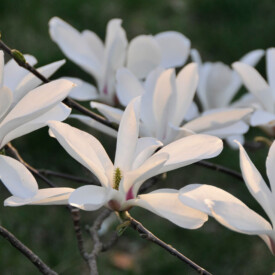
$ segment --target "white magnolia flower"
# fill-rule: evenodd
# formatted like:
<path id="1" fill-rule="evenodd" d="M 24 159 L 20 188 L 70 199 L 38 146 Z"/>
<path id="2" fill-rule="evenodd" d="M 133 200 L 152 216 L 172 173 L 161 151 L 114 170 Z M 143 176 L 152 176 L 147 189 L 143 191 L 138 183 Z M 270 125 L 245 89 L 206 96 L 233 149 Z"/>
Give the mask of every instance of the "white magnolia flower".
<path id="1" fill-rule="evenodd" d="M 270 188 L 266 183 L 246 153 L 243 147 L 239 143 L 240 153 L 240 163 L 243 177 L 246 185 L 250 193 L 259 203 L 266 213 L 270 221 L 267 220 L 249 208 L 241 201 L 229 193 L 219 188 L 208 185 L 194 184 L 186 186 L 180 190 L 180 200 L 186 205 L 204 212 L 212 216 L 223 225 L 234 231 L 250 235 L 258 235 L 265 241 L 271 252 L 275 255 L 275 177 L 274 169 L 275 165 L 275 143 L 273 143 L 270 149 L 266 162 L 267 175 L 270 183 Z"/>
<path id="2" fill-rule="evenodd" d="M 78 100 L 92 100 L 97 99 L 112 105 L 116 104 L 115 87 L 115 81 L 116 71 L 121 67 L 125 66 L 133 72 L 140 79 L 146 77 L 150 71 L 160 65 L 165 67 L 180 66 L 184 64 L 189 54 L 190 46 L 190 41 L 183 35 L 177 32 L 169 31 L 158 34 L 154 36 L 150 35 L 142 35 L 138 36 L 128 43 L 125 31 L 121 26 L 122 19 L 113 19 L 109 21 L 107 26 L 105 44 L 102 41 L 95 33 L 89 30 L 85 30 L 81 33 L 60 18 L 54 17 L 49 21 L 51 39 L 57 43 L 66 56 L 95 78 L 98 89 L 98 93 L 95 87 L 78 79 L 69 79 L 78 83 L 70 96 Z"/>
<path id="3" fill-rule="evenodd" d="M 252 108 L 232 109 L 222 109 L 215 113 L 209 113 L 194 119 L 186 123 L 187 112 L 194 108 L 193 99 L 197 87 L 198 79 L 197 65 L 193 63 L 186 65 L 176 76 L 174 69 L 163 70 L 159 68 L 151 72 L 143 85 L 140 82 L 130 71 L 124 68 L 119 70 L 117 76 L 117 93 L 119 100 L 126 106 L 131 99 L 141 95 L 140 113 L 141 125 L 140 135 L 154 137 L 166 144 L 185 136 L 197 133 L 201 133 L 215 135 L 222 138 L 235 134 L 235 128 L 230 126 L 251 112 Z M 119 123 L 123 112 L 120 110 L 100 103 L 92 102 L 91 106 L 98 109 L 105 117 L 114 122 Z M 82 118 L 78 117 L 84 122 Z M 86 120 L 86 123 L 90 120 Z"/>
<path id="4" fill-rule="evenodd" d="M 258 108 L 251 117 L 250 122 L 251 126 L 260 126 L 270 134 L 270 135 L 275 136 L 275 97 L 275 48 L 271 48 L 267 50 L 266 56 L 267 74 L 268 84 L 266 81 L 254 68 L 248 65 L 241 62 L 237 62 L 233 64 L 233 68 L 238 72 L 242 79 L 246 88 L 250 91 L 254 98 L 253 104 Z"/>
<path id="5" fill-rule="evenodd" d="M 59 142 L 69 154 L 94 174 L 99 180 L 102 186 L 97 186 L 89 185 L 80 187 L 73 191 L 69 198 L 69 203 L 74 206 L 84 210 L 91 211 L 96 210 L 103 206 L 118 211 L 128 210 L 133 206 L 139 206 L 147 209 L 165 218 L 182 227 L 189 228 L 199 228 L 206 220 L 206 215 L 201 212 L 184 206 L 178 199 L 178 191 L 173 189 L 162 189 L 143 195 L 138 195 L 139 190 L 144 181 L 158 174 L 166 172 L 198 161 L 202 159 L 214 157 L 220 153 L 222 149 L 222 144 L 221 140 L 213 136 L 201 135 L 195 135 L 191 137 L 187 137 L 170 144 L 162 148 L 156 153 L 154 152 L 161 147 L 162 143 L 151 137 L 143 138 L 138 138 L 139 130 L 139 119 L 135 109 L 135 104 L 138 104 L 138 99 L 129 104 L 124 114 L 119 128 L 115 160 L 114 164 L 112 163 L 103 147 L 98 140 L 89 134 L 67 124 L 59 122 L 50 122 L 50 129 Z M 5 201 L 5 205 L 20 205 L 25 204 L 24 200 L 12 197 Z M 35 197 L 31 202 L 39 204 Z M 58 196 L 56 198 L 59 204 L 60 200 Z M 55 198 L 51 198 L 53 204 Z M 30 202 L 27 198 L 26 203 Z M 37 194 L 38 198 L 39 190 Z"/>
<path id="6" fill-rule="evenodd" d="M 4 67 L 4 59 L 3 52 L 0 50 L 0 149 L 11 140 L 45 126 L 48 120 L 63 120 L 69 116 L 71 109 L 62 103 L 61 102 L 68 94 L 73 86 L 73 83 L 66 80 L 58 80 L 50 82 L 30 91 L 34 87 L 40 84 L 41 81 L 21 68 L 12 60 Z M 47 76 L 53 73 L 63 62 L 61 62 L 48 65 L 38 69 Z M 30 56 L 26 56 L 27 60 L 34 64 L 35 59 Z"/>
<path id="7" fill-rule="evenodd" d="M 245 107 L 252 106 L 247 104 L 247 97 L 245 97 L 246 101 L 244 105 L 242 98 L 240 103 L 239 101 L 232 103 L 232 101 L 241 87 L 242 81 L 238 74 L 227 65 L 221 62 L 207 62 L 203 63 L 197 50 L 192 49 L 191 52 L 192 59 L 199 65 L 199 81 L 197 93 L 202 108 L 203 114 L 207 114 L 210 112 L 219 112 L 221 108 L 225 109 L 230 108 Z M 244 121 L 240 120 L 233 125 L 231 125 L 229 130 L 235 133 L 226 139 L 230 146 L 237 149 L 236 143 L 232 141 L 236 139 L 243 144 L 244 140 L 243 134 L 248 131 L 249 127 Z M 251 66 L 255 66 L 264 54 L 264 50 L 255 50 L 248 53 L 241 58 L 240 62 L 244 63 Z M 225 128 L 224 131 L 228 131 Z"/>

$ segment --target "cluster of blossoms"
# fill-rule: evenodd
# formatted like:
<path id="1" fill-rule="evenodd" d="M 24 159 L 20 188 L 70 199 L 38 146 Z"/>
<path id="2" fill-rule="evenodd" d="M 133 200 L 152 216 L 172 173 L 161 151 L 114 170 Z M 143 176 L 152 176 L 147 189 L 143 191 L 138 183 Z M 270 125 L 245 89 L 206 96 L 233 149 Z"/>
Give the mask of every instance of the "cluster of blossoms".
<path id="1" fill-rule="evenodd" d="M 247 234 L 258 235 L 266 242 L 271 251 L 275 254 L 275 233 L 272 225 L 232 195 L 216 187 L 198 184 L 186 186 L 179 190 L 170 188 L 160 189 L 144 194 L 140 194 L 140 188 L 145 181 L 155 176 L 199 161 L 217 156 L 222 151 L 223 145 L 221 139 L 225 139 L 234 149 L 239 147 L 242 174 L 250 192 L 264 209 L 272 223 L 275 222 L 274 197 L 273 192 L 275 181 L 272 168 L 275 164 L 275 144 L 271 146 L 267 162 L 267 172 L 271 187 L 271 191 L 250 160 L 242 146 L 245 134 L 251 126 L 259 126 L 271 135 L 275 135 L 275 48 L 268 49 L 266 53 L 268 84 L 253 67 L 266 52 L 262 50 L 252 51 L 233 64 L 233 69 L 222 63 L 203 63 L 197 50 L 191 50 L 190 40 L 180 33 L 172 31 L 163 32 L 156 35 L 141 35 L 128 42 L 120 19 L 113 19 L 108 23 L 105 43 L 92 31 L 86 30 L 81 33 L 62 20 L 55 17 L 50 20 L 50 35 L 67 57 L 77 64 L 94 78 L 96 86 L 77 78 L 67 77 L 42 85 L 36 77 L 19 67 L 12 59 L 4 66 L 3 55 L 1 51 L 0 98 L 0 148 L 12 140 L 46 125 L 50 126 L 50 133 L 71 156 L 96 176 L 102 186 L 89 185 L 76 188 L 51 188 L 39 189 L 36 180 L 23 164 L 7 156 L 0 155 L 0 178 L 13 195 L 4 201 L 6 206 L 17 206 L 29 204 L 69 204 L 82 210 L 91 211 L 96 210 L 104 206 L 114 211 L 126 211 L 135 206 L 142 207 L 184 228 L 193 229 L 200 227 L 207 221 L 209 215 L 230 229 Z M 62 122 L 69 115 L 118 139 L 114 164 L 99 141 L 91 135 Z M 116 131 L 84 115 L 70 114 L 71 110 L 62 101 L 68 96 L 80 101 L 90 101 L 91 108 L 96 109 L 109 121 L 119 124 L 119 129 Z M 37 69 L 40 73 L 47 77 L 53 74 L 64 62 L 60 61 Z M 232 101 L 243 83 L 249 92 L 236 101 Z M 176 74 L 176 67 L 182 67 L 188 59 L 191 55 L 192 62 L 186 65 Z M 24 56 L 31 65 L 37 61 L 31 56 Z M 194 101 L 196 91 L 201 109 Z"/>

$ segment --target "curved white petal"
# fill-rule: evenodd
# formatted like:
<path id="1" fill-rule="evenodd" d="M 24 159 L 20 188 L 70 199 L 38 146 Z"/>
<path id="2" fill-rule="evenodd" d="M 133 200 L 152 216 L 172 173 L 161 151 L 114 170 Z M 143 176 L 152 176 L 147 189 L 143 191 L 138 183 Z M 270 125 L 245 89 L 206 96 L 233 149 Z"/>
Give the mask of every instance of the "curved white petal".
<path id="1" fill-rule="evenodd" d="M 85 132 L 71 126 L 67 124 L 59 122 L 50 122 L 49 125 L 51 130 L 56 138 L 65 150 L 76 160 L 92 172 L 97 176 L 102 185 L 107 186 L 111 184 L 113 169 L 113 165 L 107 154 L 105 150 L 99 141 L 91 135 Z"/>
<path id="2" fill-rule="evenodd" d="M 233 136 L 229 136 L 225 139 L 229 146 L 233 149 L 238 149 L 238 146 L 235 141 L 237 140 L 239 143 L 243 145 L 245 141 L 244 135 L 231 135 Z"/>
<path id="3" fill-rule="evenodd" d="M 95 120 L 90 117 L 83 115 L 78 115 L 72 114 L 74 115 L 70 115 L 70 118 L 72 118 L 76 119 L 80 121 L 88 126 L 100 131 L 112 137 L 117 137 L 117 131 Z"/>
<path id="4" fill-rule="evenodd" d="M 258 126 L 267 124 L 272 122 L 275 121 L 275 114 L 268 112 L 264 110 L 257 110 L 251 115 L 250 122 L 251 126 Z"/>
<path id="5" fill-rule="evenodd" d="M 4 87 L 3 86 L 4 76 L 4 53 L 1 49 L 0 52 L 0 88 Z M 7 87 L 7 84 L 6 85 Z"/>
<path id="6" fill-rule="evenodd" d="M 90 185 L 86 185 L 76 189 L 70 196 L 69 199 L 69 204 L 80 209 L 88 211 L 92 211 L 96 210 L 100 208 L 106 204 L 109 198 L 108 195 L 108 189 L 104 187 Z"/>
<path id="7" fill-rule="evenodd" d="M 121 120 L 123 113 L 124 112 L 120 109 L 113 107 L 109 106 L 105 104 L 100 103 L 92 101 L 90 104 L 91 108 L 97 109 L 100 113 L 104 115 L 109 121 L 119 124 Z"/>
<path id="8" fill-rule="evenodd" d="M 205 134 L 216 136 L 223 139 L 224 138 L 226 138 L 232 135 L 237 135 L 246 133 L 249 129 L 249 127 L 246 123 L 242 121 L 238 121 L 228 126 L 219 128 L 217 129 L 211 130 L 211 127 L 209 130 L 202 132 Z M 237 148 L 236 145 L 235 147 Z"/>
<path id="9" fill-rule="evenodd" d="M 141 35 L 134 38 L 129 44 L 127 58 L 127 68 L 135 74 L 138 78 L 142 78 L 146 77 L 149 73 L 151 71 L 161 64 L 161 51 L 160 47 L 157 42 L 152 36 L 148 35 Z"/>
<path id="10" fill-rule="evenodd" d="M 146 161 L 157 149 L 163 145 L 161 142 L 156 139 L 152 137 L 144 137 L 138 139 L 136 147 L 134 161 L 132 165 L 131 170 L 132 170 L 136 169 Z"/>
<path id="11" fill-rule="evenodd" d="M 20 100 L 31 90 L 35 88 L 43 82 L 33 74 L 29 73 L 19 82 L 14 91 L 14 98 L 13 105 L 14 105 Z M 57 71 L 65 62 L 65 60 L 61 60 L 49 64 L 44 66 L 37 69 L 37 71 L 47 78 L 49 77 Z"/>
<path id="12" fill-rule="evenodd" d="M 84 101 L 93 100 L 97 99 L 99 95 L 97 90 L 95 86 L 88 83 L 78 78 L 70 77 L 63 77 L 63 79 L 66 79 L 70 81 L 76 85 L 77 86 L 73 87 L 69 94 L 69 97 L 79 101 Z"/>
<path id="13" fill-rule="evenodd" d="M 59 103 L 51 109 L 45 113 L 23 124 L 11 131 L 5 136 L 0 144 L 1 147 L 8 143 L 10 141 L 16 138 L 24 135 L 43 127 L 47 125 L 47 122 L 51 120 L 62 121 L 66 119 L 69 115 L 71 111 L 71 109 L 64 104 L 63 103 Z"/>
<path id="14" fill-rule="evenodd" d="M 116 88 L 117 95 L 120 102 L 123 106 L 127 106 L 132 99 L 138 96 L 140 96 L 144 93 L 144 89 L 140 82 L 132 72 L 125 68 L 122 68 L 117 71 L 116 77 L 117 81 Z"/>
<path id="15" fill-rule="evenodd" d="M 232 202 L 214 201 L 211 204 L 212 214 L 216 220 L 225 226 L 232 230 L 246 234 L 253 235 L 266 234 L 271 233 L 272 229 L 271 225 L 265 219 L 249 208 L 246 205 Z"/>
<path id="16" fill-rule="evenodd" d="M 223 148 L 223 144 L 221 140 L 213 136 L 198 134 L 194 135 L 188 136 L 173 142 L 167 145 L 160 150 L 154 155 L 157 155 L 163 153 L 167 153 L 170 157 L 161 170 L 161 172 L 165 172 L 185 166 L 193 163 L 203 159 L 211 158 L 217 156 L 221 152 Z"/>
<path id="17" fill-rule="evenodd" d="M 24 199 L 29 198 L 35 195 L 38 190 L 38 186 L 35 179 L 25 166 L 18 161 L 10 157 L 0 155 L 0 178 L 3 183 L 7 188 L 13 195 Z"/>
<path id="18" fill-rule="evenodd" d="M 253 109 L 251 108 L 242 108 L 240 109 L 222 109 L 213 111 L 209 113 L 207 113 L 185 124 L 184 123 L 184 127 L 198 133 L 208 131 L 214 130 L 228 126 L 229 126 L 237 122 L 253 111 Z"/>
<path id="19" fill-rule="evenodd" d="M 61 19 L 57 17 L 53 17 L 49 22 L 49 29 L 50 35 L 53 41 L 58 44 L 58 45 L 66 56 L 71 60 L 77 64 L 83 69 L 87 72 L 91 74 L 98 80 L 102 72 L 102 62 L 100 58 L 96 55 L 98 51 L 93 52 L 93 46 L 90 45 L 90 41 L 87 38 L 87 34 L 78 32 L 77 30 L 67 23 Z"/>
<path id="20" fill-rule="evenodd" d="M 168 69 L 163 72 L 157 80 L 153 97 L 153 112 L 155 120 L 156 125 L 154 126 L 156 129 L 156 137 L 162 141 L 166 139 L 167 133 L 167 127 L 168 123 L 172 120 L 174 116 L 174 112 L 173 108 L 175 108 L 176 100 L 176 84 L 175 73 L 174 69 Z"/>
<path id="21" fill-rule="evenodd" d="M 263 106 L 267 111 L 272 112 L 274 111 L 274 100 L 273 95 L 270 88 L 266 82 L 260 74 L 252 67 L 243 63 L 238 62 L 234 62 L 232 66 L 239 74 L 248 90 L 261 102 Z"/>
<path id="22" fill-rule="evenodd" d="M 17 86 L 26 75 L 30 73 L 26 70 L 26 69 L 19 66 L 14 59 L 11 59 L 5 64 L 4 69 L 4 77 L 3 81 L 4 85 L 8 87 L 13 91 L 14 91 Z M 26 54 L 24 54 L 24 56 L 27 62 L 32 66 L 36 64 L 37 62 L 36 58 L 30 55 Z"/>
<path id="23" fill-rule="evenodd" d="M 266 161 L 266 166 L 267 174 L 270 184 L 272 192 L 273 194 L 275 191 L 275 169 L 274 171 L 275 163 L 275 142 L 273 142 L 269 150 L 268 155 Z"/>
<path id="24" fill-rule="evenodd" d="M 267 76 L 268 82 L 272 90 L 274 98 L 275 98 L 275 48 L 269 48 L 267 51 L 266 55 L 267 65 Z"/>
<path id="25" fill-rule="evenodd" d="M 136 110 L 138 106 L 135 105 L 139 103 L 140 98 L 135 98 L 137 99 L 132 100 L 126 108 L 123 114 L 119 127 L 117 140 L 115 160 L 114 164 L 116 168 L 120 168 L 124 172 L 128 171 L 131 167 L 134 160 L 134 155 L 138 138 L 139 130 L 139 112 Z"/>
<path id="26" fill-rule="evenodd" d="M 66 80 L 56 80 L 49 83 L 43 85 L 35 89 L 30 92 L 12 109 L 1 123 L 0 125 L 1 129 L 0 134 L 0 140 L 10 132 L 16 128 L 42 115 L 51 109 L 65 98 L 68 94 L 73 84 Z"/>
<path id="27" fill-rule="evenodd" d="M 5 115 L 9 109 L 12 103 L 13 99 L 13 95 L 11 90 L 7 87 L 1 87 L 0 90 L 0 122 Z"/>
<path id="28" fill-rule="evenodd" d="M 174 31 L 166 31 L 155 35 L 155 38 L 159 45 L 161 50 L 161 54 L 162 58 L 161 65 L 166 68 L 182 66 L 186 61 L 189 55 L 190 50 L 190 46 L 191 44 L 189 39 L 182 34 L 178 32 Z"/>
<path id="29" fill-rule="evenodd" d="M 174 125 L 178 125 L 182 122 L 184 117 L 186 113 L 190 107 L 194 97 L 198 82 L 198 69 L 197 64 L 193 63 L 191 63 L 187 65 L 178 73 L 176 80 L 176 86 L 177 96 L 175 108 L 174 114 L 175 113 L 173 121 Z"/>
<path id="30" fill-rule="evenodd" d="M 274 199 L 269 188 L 268 187 L 257 169 L 252 162 L 245 151 L 241 144 L 239 144 L 240 154 L 240 165 L 243 177 L 247 187 L 252 196 L 256 199 L 269 216 L 272 217 L 272 213 L 275 213 L 273 209 L 274 205 L 273 201 Z"/>
<path id="31" fill-rule="evenodd" d="M 188 121 L 189 121 L 199 116 L 199 111 L 198 107 L 194 101 L 192 101 L 184 117 L 185 120 Z"/>
<path id="32" fill-rule="evenodd" d="M 148 194 L 140 195 L 133 205 L 136 205 L 142 207 L 162 217 L 167 219 L 173 223 L 181 227 L 191 229 L 195 229 L 201 227 L 208 219 L 207 215 L 197 210 L 188 207 L 182 204 L 178 198 L 178 190 L 170 189 L 160 189 L 155 191 Z"/>
<path id="33" fill-rule="evenodd" d="M 11 207 L 26 205 L 64 205 L 68 204 L 68 199 L 70 195 L 74 190 L 75 189 L 69 188 L 46 188 L 44 189 L 39 189 L 36 194 L 32 197 L 28 198 L 22 198 L 14 196 L 8 198 L 4 201 L 4 205 L 7 206 L 13 206 Z"/>

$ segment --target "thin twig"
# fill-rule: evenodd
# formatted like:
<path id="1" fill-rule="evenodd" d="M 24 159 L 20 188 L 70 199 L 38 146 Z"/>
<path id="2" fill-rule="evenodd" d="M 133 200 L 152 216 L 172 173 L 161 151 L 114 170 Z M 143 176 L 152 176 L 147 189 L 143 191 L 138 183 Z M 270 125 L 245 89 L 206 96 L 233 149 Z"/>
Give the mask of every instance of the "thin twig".
<path id="1" fill-rule="evenodd" d="M 9 241 L 12 246 L 13 246 L 28 258 L 38 269 L 42 274 L 52 275 L 56 275 L 58 274 L 54 271 L 48 266 L 32 251 L 27 247 L 20 241 L 11 233 L 6 229 L 4 227 L 0 226 L 0 233 L 5 239 Z"/>
<path id="2" fill-rule="evenodd" d="M 118 125 L 115 125 L 117 124 L 111 122 L 105 118 L 84 107 L 72 99 L 68 97 L 63 101 L 63 102 L 68 105 L 68 106 L 77 110 L 83 114 L 88 116 L 97 121 L 115 130 L 118 130 Z M 44 83 L 49 83 L 50 81 L 49 79 L 43 76 L 43 75 L 27 62 L 24 59 L 18 58 L 12 53 L 12 49 L 7 46 L 1 39 L 0 42 L 0 48 L 8 54 L 16 61 L 18 65 L 24 68 L 29 71 L 36 76 Z"/>
<path id="3" fill-rule="evenodd" d="M 88 261 L 90 269 L 90 274 L 93 275 L 98 275 L 97 263 L 97 259 L 98 255 L 102 250 L 103 248 L 103 244 L 100 240 L 99 236 L 98 235 L 98 230 L 99 230 L 101 226 L 103 221 L 111 214 L 111 210 L 107 209 L 105 209 L 96 219 L 92 227 L 88 227 L 87 229 L 89 232 L 92 238 L 94 243 L 92 252 L 88 255 Z"/>
<path id="4" fill-rule="evenodd" d="M 51 176 L 65 179 L 77 182 L 82 183 L 93 185 L 100 185 L 99 183 L 95 182 L 90 179 L 88 179 L 72 175 L 64 173 L 62 173 L 50 170 L 44 169 L 38 169 L 37 171 L 41 174 L 45 175 L 46 176 Z"/>
<path id="5" fill-rule="evenodd" d="M 8 143 L 5 147 L 5 148 L 13 157 L 19 161 L 35 175 L 45 182 L 46 183 L 51 187 L 55 187 L 55 184 L 49 180 L 44 176 L 36 169 L 26 162 L 24 160 L 19 153 L 15 147 L 10 143 Z"/>
<path id="6" fill-rule="evenodd" d="M 210 273 L 192 261 L 174 248 L 171 245 L 167 244 L 158 238 L 151 232 L 147 229 L 139 222 L 132 217 L 130 215 L 127 211 L 123 211 L 125 212 L 121 212 L 119 216 L 125 221 L 123 222 L 128 221 L 130 222 L 130 226 L 139 233 L 141 237 L 158 245 L 163 248 L 171 254 L 176 257 L 182 261 L 186 263 L 200 274 L 207 275 L 211 275 L 211 273 Z"/>
<path id="7" fill-rule="evenodd" d="M 238 173 L 238 172 L 221 165 L 219 165 L 206 161 L 203 160 L 196 163 L 197 165 L 217 171 L 227 174 L 239 180 L 243 181 L 243 178 L 241 173 Z"/>

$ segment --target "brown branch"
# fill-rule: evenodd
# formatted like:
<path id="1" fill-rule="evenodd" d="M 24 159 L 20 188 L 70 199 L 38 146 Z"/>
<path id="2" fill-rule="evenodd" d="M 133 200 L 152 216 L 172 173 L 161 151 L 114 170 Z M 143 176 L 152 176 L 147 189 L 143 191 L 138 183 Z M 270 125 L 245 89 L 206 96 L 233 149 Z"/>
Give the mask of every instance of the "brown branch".
<path id="1" fill-rule="evenodd" d="M 238 173 L 238 172 L 221 165 L 215 164 L 207 161 L 201 160 L 203 161 L 196 162 L 197 165 L 202 166 L 206 168 L 212 169 L 212 170 L 224 173 L 229 175 L 239 180 L 243 181 L 243 178 L 241 173 Z"/>
<path id="2" fill-rule="evenodd" d="M 58 274 L 54 271 L 48 266 L 32 251 L 27 247 L 20 241 L 11 233 L 6 229 L 0 225 L 0 234 L 8 241 L 9 241 L 12 246 L 13 246 L 29 259 L 38 269 L 42 274 L 52 275 L 56 275 Z"/>
<path id="3" fill-rule="evenodd" d="M 211 273 L 210 273 L 192 261 L 174 248 L 171 245 L 167 244 L 158 238 L 152 233 L 147 229 L 139 222 L 132 217 L 130 215 L 127 211 L 123 211 L 125 212 L 120 212 L 119 215 L 125 223 L 126 222 L 130 222 L 129 226 L 130 226 L 139 233 L 140 236 L 145 239 L 156 244 L 161 247 L 167 251 L 171 254 L 187 264 L 192 268 L 198 272 L 200 274 L 207 275 L 211 275 Z"/>
<path id="4" fill-rule="evenodd" d="M 45 175 L 46 176 L 51 176 L 65 179 L 77 182 L 82 183 L 93 185 L 95 185 L 102 186 L 99 183 L 95 182 L 94 183 L 91 179 L 87 179 L 80 177 L 68 174 L 44 169 L 38 169 L 37 171 L 41 174 Z"/>
<path id="5" fill-rule="evenodd" d="M 17 51 L 18 55 L 20 56 L 14 54 L 12 49 L 10 49 L 1 39 L 0 41 L 0 48 L 8 54 L 16 61 L 18 65 L 24 68 L 29 71 L 37 77 L 44 83 L 49 83 L 50 81 L 49 79 L 45 77 L 40 73 L 24 59 L 24 57 L 21 53 Z M 63 101 L 63 102 L 68 105 L 68 106 L 77 110 L 83 114 L 88 116 L 97 121 L 115 130 L 118 130 L 118 125 L 115 125 L 117 124 L 111 122 L 105 118 L 84 107 L 72 99 L 68 97 Z"/>
<path id="6" fill-rule="evenodd" d="M 51 187 L 55 187 L 55 184 L 53 183 L 40 173 L 39 172 L 39 171 L 26 162 L 24 160 L 19 153 L 15 147 L 13 147 L 11 143 L 8 143 L 5 147 L 5 148 L 10 154 L 12 156 L 23 164 L 31 173 L 39 178 L 49 185 Z"/>

